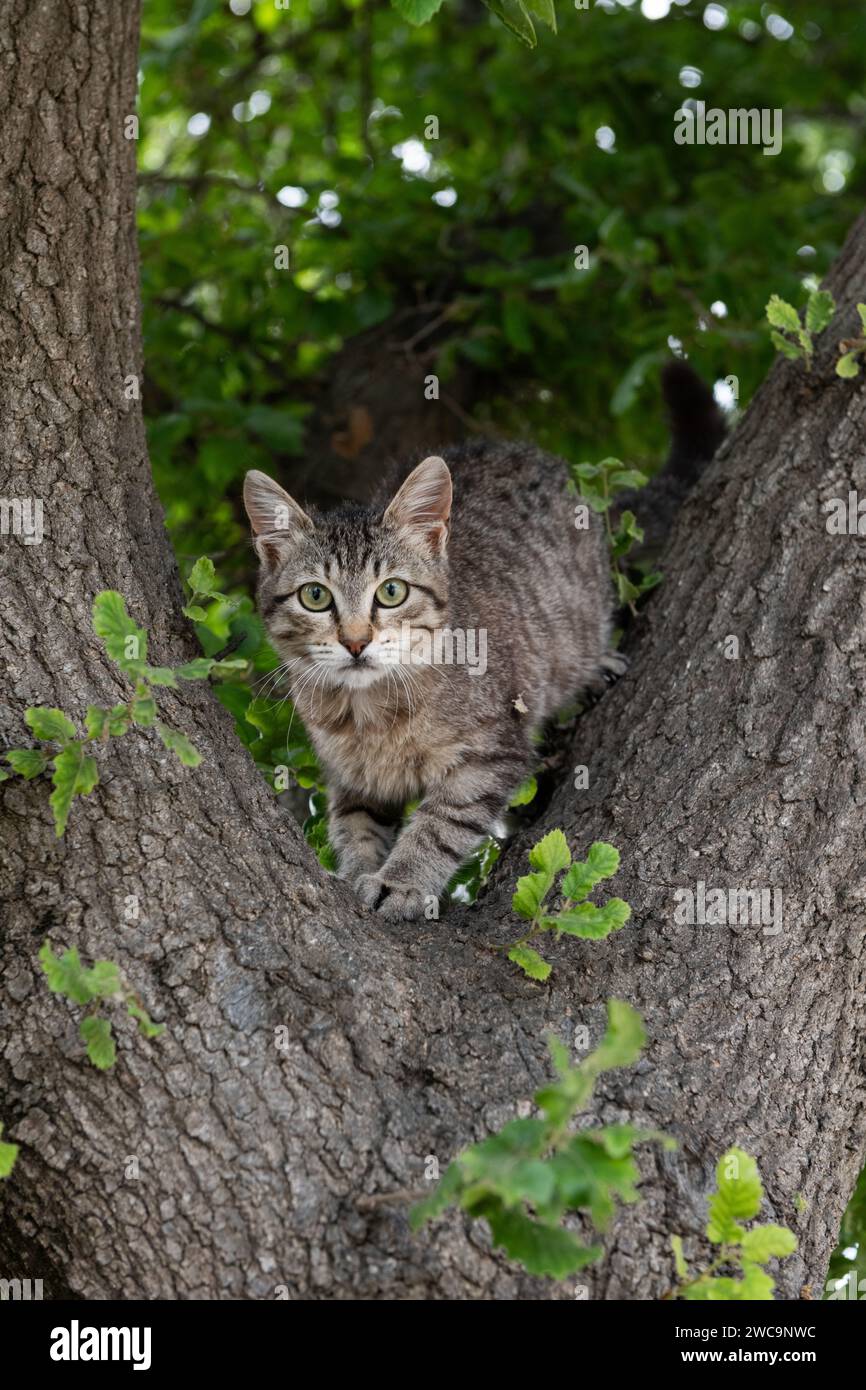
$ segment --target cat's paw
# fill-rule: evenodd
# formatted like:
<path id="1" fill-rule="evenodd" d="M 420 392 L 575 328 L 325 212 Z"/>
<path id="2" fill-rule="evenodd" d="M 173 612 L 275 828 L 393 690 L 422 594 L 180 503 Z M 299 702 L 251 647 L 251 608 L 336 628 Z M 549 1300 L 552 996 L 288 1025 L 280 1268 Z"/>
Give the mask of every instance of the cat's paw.
<path id="1" fill-rule="evenodd" d="M 389 920 L 413 920 L 424 915 L 426 900 L 423 894 L 412 885 L 385 882 L 380 873 L 367 873 L 360 876 L 354 883 L 356 894 L 366 906 L 376 909 L 380 915 Z"/>

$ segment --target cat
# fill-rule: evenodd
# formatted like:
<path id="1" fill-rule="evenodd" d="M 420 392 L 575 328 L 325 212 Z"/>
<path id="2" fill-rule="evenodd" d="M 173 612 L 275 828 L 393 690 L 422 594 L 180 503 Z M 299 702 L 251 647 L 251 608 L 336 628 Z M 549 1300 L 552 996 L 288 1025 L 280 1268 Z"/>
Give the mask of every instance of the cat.
<path id="1" fill-rule="evenodd" d="M 303 509 L 279 484 L 257 469 L 245 476 L 244 499 L 259 559 L 258 603 L 270 640 L 282 661 L 289 689 L 326 774 L 330 838 L 340 871 L 364 904 L 391 920 L 418 918 L 432 907 L 458 867 L 486 835 L 533 764 L 533 733 L 574 697 L 622 671 L 624 663 L 608 648 L 615 605 L 603 525 L 569 488 L 566 463 L 530 445 L 476 439 L 422 459 L 385 505 L 347 505 L 325 515 Z M 405 805 L 421 799 L 413 817 L 400 829 Z M 462 659 L 484 647 L 485 663 Z"/>

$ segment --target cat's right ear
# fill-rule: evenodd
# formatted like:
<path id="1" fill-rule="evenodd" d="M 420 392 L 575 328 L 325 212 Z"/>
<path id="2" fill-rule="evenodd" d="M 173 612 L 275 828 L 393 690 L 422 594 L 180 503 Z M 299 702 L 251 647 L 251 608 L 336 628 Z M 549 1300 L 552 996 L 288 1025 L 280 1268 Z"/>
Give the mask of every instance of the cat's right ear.
<path id="1" fill-rule="evenodd" d="M 284 560 L 288 548 L 300 532 L 313 532 L 314 526 L 309 516 L 279 484 L 259 470 L 251 470 L 246 474 L 243 492 L 245 508 L 252 527 L 255 548 L 263 565 L 272 568 Z"/>

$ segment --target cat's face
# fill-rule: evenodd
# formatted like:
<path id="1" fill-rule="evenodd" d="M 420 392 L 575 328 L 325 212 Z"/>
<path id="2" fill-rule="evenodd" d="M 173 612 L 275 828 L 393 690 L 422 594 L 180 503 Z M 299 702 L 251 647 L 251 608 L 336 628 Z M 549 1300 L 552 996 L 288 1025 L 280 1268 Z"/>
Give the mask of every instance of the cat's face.
<path id="1" fill-rule="evenodd" d="M 442 458 L 427 458 L 408 477 L 384 513 L 364 508 L 345 508 L 324 517 L 307 515 L 279 485 L 258 470 L 247 473 L 243 495 L 260 561 L 259 604 L 271 641 L 284 664 L 294 692 L 340 689 L 357 692 L 387 679 L 393 667 L 412 665 L 413 632 L 432 632 L 446 623 L 448 591 L 446 547 L 451 501 L 451 478 Z"/>

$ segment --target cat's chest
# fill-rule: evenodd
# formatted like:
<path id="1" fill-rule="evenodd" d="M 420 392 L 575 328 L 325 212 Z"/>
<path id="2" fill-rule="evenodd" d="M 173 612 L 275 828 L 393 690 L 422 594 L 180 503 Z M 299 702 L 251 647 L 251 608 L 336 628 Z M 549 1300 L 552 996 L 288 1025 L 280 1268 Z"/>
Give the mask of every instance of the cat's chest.
<path id="1" fill-rule="evenodd" d="M 338 733 L 320 731 L 315 738 L 317 749 L 326 767 L 344 784 L 379 802 L 400 804 L 419 797 L 454 766 L 459 759 L 453 738 L 436 736 L 429 728 L 414 726 L 355 727 Z"/>

